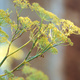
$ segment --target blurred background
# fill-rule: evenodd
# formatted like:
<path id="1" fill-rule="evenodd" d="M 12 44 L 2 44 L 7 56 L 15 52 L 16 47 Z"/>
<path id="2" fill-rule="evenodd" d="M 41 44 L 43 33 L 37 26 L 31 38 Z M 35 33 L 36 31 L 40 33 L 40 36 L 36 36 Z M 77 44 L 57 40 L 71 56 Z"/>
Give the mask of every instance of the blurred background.
<path id="1" fill-rule="evenodd" d="M 49 52 L 46 53 L 44 57 L 43 59 L 42 57 L 34 60 L 30 62 L 32 67 L 36 68 L 42 71 L 46 74 L 48 75 L 49 79 L 50 80 L 80 80 L 80 36 L 78 35 L 79 36 L 73 35 L 70 36 L 70 37 L 74 44 L 74 46 L 69 46 L 65 47 L 63 46 L 59 46 L 57 47 L 58 51 L 58 54 L 54 55 Z M 63 18 L 71 20 L 75 25 L 80 26 L 80 0 L 28 0 L 31 2 L 38 2 L 42 7 L 51 12 L 55 14 L 60 18 Z M 11 15 L 11 19 L 15 20 L 16 22 L 16 15 L 15 10 L 13 6 L 14 6 L 12 2 L 14 0 L 0 0 L 0 9 L 2 9 L 6 10 L 8 8 L 14 12 Z M 19 47 L 25 43 L 29 40 L 28 35 L 28 33 L 25 33 L 22 37 L 15 41 L 14 44 L 16 44 L 17 47 Z M 40 19 L 33 11 L 33 13 L 29 10 L 24 10 L 22 14 L 20 15 L 25 16 L 29 15 L 28 16 L 33 20 L 37 20 L 36 19 L 40 20 Z M 30 44 L 26 46 L 23 50 L 25 54 L 26 55 L 28 51 L 29 51 L 31 47 L 31 42 Z M 13 68 L 19 64 L 22 60 L 20 61 L 17 60 L 16 62 L 15 58 L 12 65 L 12 69 Z M 10 36 L 9 40 L 10 38 L 11 40 L 10 29 L 6 29 L 4 28 L 2 29 L 6 31 L 6 33 L 10 35 Z M 21 76 L 20 72 L 17 72 L 16 70 L 15 75 Z M 35 53 L 35 49 L 32 54 L 33 56 Z M 5 66 L 5 69 L 7 69 L 7 66 Z M 2 73 L 0 68 L 0 74 Z"/>

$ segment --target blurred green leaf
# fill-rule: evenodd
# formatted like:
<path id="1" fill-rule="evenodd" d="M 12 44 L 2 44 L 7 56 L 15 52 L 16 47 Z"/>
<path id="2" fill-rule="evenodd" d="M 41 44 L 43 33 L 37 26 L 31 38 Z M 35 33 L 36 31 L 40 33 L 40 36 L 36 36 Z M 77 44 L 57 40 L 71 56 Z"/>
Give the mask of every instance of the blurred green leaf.
<path id="1" fill-rule="evenodd" d="M 26 80 L 49 80 L 47 76 L 48 75 L 46 75 L 42 72 L 29 66 L 27 66 L 25 65 L 22 69 L 23 74 L 28 75 L 26 78 Z"/>
<path id="2" fill-rule="evenodd" d="M 0 76 L 0 80 L 7 80 L 5 78 L 1 77 Z"/>

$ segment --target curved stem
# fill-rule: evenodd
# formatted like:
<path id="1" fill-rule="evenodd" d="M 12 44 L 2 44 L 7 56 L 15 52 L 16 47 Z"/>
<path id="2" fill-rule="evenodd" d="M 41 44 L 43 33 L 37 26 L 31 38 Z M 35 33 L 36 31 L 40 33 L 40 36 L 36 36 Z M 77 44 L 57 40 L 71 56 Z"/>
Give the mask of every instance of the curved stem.
<path id="1" fill-rule="evenodd" d="M 10 47 L 13 41 L 12 39 L 8 47 L 6 55 L 7 56 L 9 52 Z"/>

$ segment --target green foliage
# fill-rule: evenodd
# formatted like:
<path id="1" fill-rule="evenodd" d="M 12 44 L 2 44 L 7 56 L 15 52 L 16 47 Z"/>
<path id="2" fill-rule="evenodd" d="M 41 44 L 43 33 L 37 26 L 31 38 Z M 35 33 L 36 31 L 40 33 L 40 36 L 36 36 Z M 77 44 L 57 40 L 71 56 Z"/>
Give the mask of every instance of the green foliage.
<path id="1" fill-rule="evenodd" d="M 22 70 L 23 74 L 28 75 L 26 78 L 26 80 L 49 80 L 47 76 L 42 72 L 33 68 L 29 66 L 27 66 L 25 65 Z"/>
<path id="2" fill-rule="evenodd" d="M 44 73 L 29 66 L 26 66 L 25 63 L 26 64 L 32 60 L 42 55 L 47 51 L 49 50 L 56 54 L 57 53 L 58 53 L 57 49 L 55 47 L 61 44 L 66 43 L 67 43 L 67 44 L 72 46 L 73 44 L 74 43 L 70 40 L 69 36 L 72 34 L 74 34 L 79 35 L 80 33 L 80 28 L 74 25 L 71 21 L 63 19 L 59 19 L 56 15 L 48 11 L 41 7 L 38 3 L 34 3 L 30 4 L 29 1 L 30 0 L 14 0 L 13 2 L 16 10 L 17 18 L 17 22 L 11 20 L 10 17 L 11 11 L 10 13 L 8 9 L 5 11 L 0 9 L 0 26 L 1 26 L 4 27 L 8 27 L 7 26 L 11 27 L 11 31 L 13 35 L 12 34 L 12 38 L 10 42 L 8 40 L 8 36 L 1 28 L 1 27 L 0 28 L 0 43 L 3 43 L 7 41 L 9 44 L 7 45 L 9 45 L 5 56 L 1 62 L 0 63 L 0 67 L 1 67 L 6 59 L 10 56 L 14 54 L 16 54 L 15 59 L 17 56 L 16 52 L 17 52 L 27 45 L 28 43 L 33 42 L 32 47 L 23 61 L 23 62 L 16 67 L 12 70 L 10 71 L 6 71 L 6 73 L 2 75 L 0 75 L 0 80 L 5 80 L 7 79 L 2 76 L 8 75 L 7 76 L 8 80 L 24 80 L 24 78 L 22 77 L 16 77 L 11 73 L 21 68 L 24 64 L 25 65 L 23 68 L 22 69 L 23 74 L 26 75 L 26 80 L 49 80 L 47 76 Z M 24 32 L 27 32 L 28 31 L 30 32 L 29 36 L 30 40 L 20 47 L 14 51 L 12 52 L 10 52 L 10 49 L 13 42 L 17 39 L 22 36 Z M 32 11 L 36 12 L 36 13 L 41 19 L 41 21 L 36 21 L 38 20 L 32 21 L 28 16 L 24 17 L 19 14 L 21 13 L 23 9 L 27 8 L 26 9 L 28 8 L 29 9 Z M 35 56 L 31 56 L 30 58 L 29 54 L 30 55 L 32 51 L 36 46 L 37 48 L 36 54 Z M 19 6 L 21 10 L 19 12 L 18 10 Z M 46 25 L 44 22 L 45 20 L 47 23 Z M 2 56 L 1 54 L 3 53 L 0 53 L 1 57 Z M 13 51 L 13 48 L 12 49 Z"/>
<path id="3" fill-rule="evenodd" d="M 4 80 L 6 79 L 0 76 L 0 80 Z"/>
<path id="4" fill-rule="evenodd" d="M 14 77 L 11 79 L 10 77 L 9 80 L 26 80 L 22 77 Z"/>
<path id="5" fill-rule="evenodd" d="M 49 80 L 47 76 L 45 75 L 40 71 L 37 72 L 33 74 L 32 74 L 25 79 L 27 80 Z"/>
<path id="6" fill-rule="evenodd" d="M 32 74 L 36 72 L 37 70 L 29 66 L 27 66 L 25 65 L 22 70 L 22 72 L 26 75 L 27 74 L 31 74 L 32 72 Z"/>

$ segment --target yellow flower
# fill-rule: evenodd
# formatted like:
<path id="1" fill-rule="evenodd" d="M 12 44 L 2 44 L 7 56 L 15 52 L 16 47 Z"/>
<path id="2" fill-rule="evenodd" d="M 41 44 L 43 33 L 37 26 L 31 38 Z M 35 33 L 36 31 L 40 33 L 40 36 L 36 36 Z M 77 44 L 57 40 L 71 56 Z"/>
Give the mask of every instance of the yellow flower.
<path id="1" fill-rule="evenodd" d="M 29 4 L 28 0 L 14 0 L 13 2 L 17 4 L 14 6 L 18 6 L 22 8 L 22 9 L 27 8 L 30 6 L 30 2 Z"/>
<path id="2" fill-rule="evenodd" d="M 37 3 L 33 3 L 31 8 L 33 12 L 34 11 L 35 11 L 41 19 L 45 20 L 46 21 L 52 21 L 57 24 L 58 24 L 59 20 L 59 18 L 54 14 L 48 11 L 43 8 Z"/>
<path id="3" fill-rule="evenodd" d="M 25 27 L 26 32 L 28 28 L 29 29 L 30 29 L 33 23 L 30 19 L 31 18 L 25 17 L 19 17 L 20 23 L 21 23 L 23 27 Z"/>

